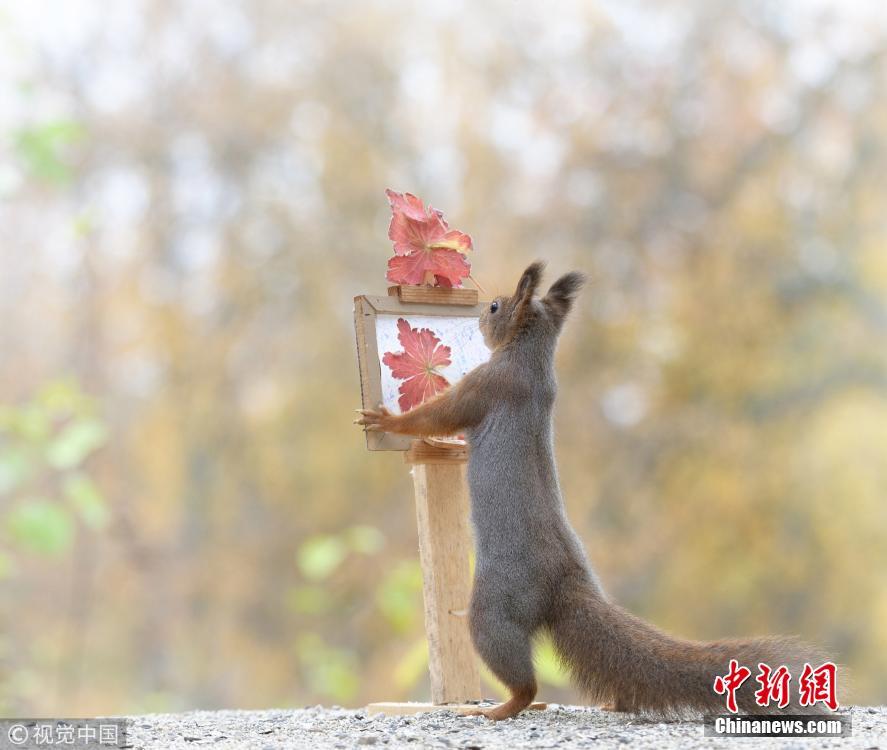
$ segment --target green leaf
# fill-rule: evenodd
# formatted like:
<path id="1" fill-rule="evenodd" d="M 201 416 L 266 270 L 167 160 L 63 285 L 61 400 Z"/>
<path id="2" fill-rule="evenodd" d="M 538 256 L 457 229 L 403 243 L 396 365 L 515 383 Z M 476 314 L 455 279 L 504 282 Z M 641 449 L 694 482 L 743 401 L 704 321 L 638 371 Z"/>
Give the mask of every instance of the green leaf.
<path id="1" fill-rule="evenodd" d="M 41 442 L 49 436 L 50 430 L 50 415 L 40 404 L 31 403 L 14 411 L 13 431 L 30 441 Z"/>
<path id="2" fill-rule="evenodd" d="M 420 594 L 422 587 L 421 569 L 417 561 L 402 561 L 388 572 L 376 592 L 376 602 L 385 618 L 395 631 L 403 633 L 411 629 L 417 616 L 422 610 Z"/>
<path id="3" fill-rule="evenodd" d="M 348 529 L 345 533 L 345 537 L 352 550 L 359 553 L 369 555 L 379 552 L 385 544 L 385 538 L 381 531 L 374 527 L 366 525 L 357 525 Z"/>
<path id="4" fill-rule="evenodd" d="M 13 538 L 28 549 L 42 554 L 57 555 L 68 549 L 73 541 L 74 527 L 71 517 L 60 506 L 44 500 L 32 500 L 18 506 L 11 511 L 7 519 L 7 526 Z"/>
<path id="5" fill-rule="evenodd" d="M 312 580 L 322 580 L 328 577 L 337 569 L 344 559 L 347 553 L 347 549 L 344 543 L 339 537 L 327 535 L 319 535 L 310 538 L 302 544 L 298 552 L 298 566 L 303 575 Z"/>
<path id="6" fill-rule="evenodd" d="M 67 477 L 64 482 L 63 488 L 66 496 L 72 504 L 85 524 L 92 529 L 101 529 L 107 525 L 109 518 L 109 513 L 102 494 L 92 480 L 80 471 Z"/>
<path id="7" fill-rule="evenodd" d="M 21 448 L 10 447 L 0 451 L 0 495 L 14 491 L 22 485 L 31 473 L 32 465 L 28 459 L 27 452 Z"/>
<path id="8" fill-rule="evenodd" d="M 355 694 L 359 685 L 354 655 L 345 650 L 328 646 L 317 633 L 304 633 L 299 636 L 296 646 L 301 667 L 312 690 L 321 695 L 327 696 L 344 703 L 351 699 Z"/>
<path id="9" fill-rule="evenodd" d="M 40 389 L 37 399 L 51 414 L 64 414 L 81 413 L 90 401 L 88 397 L 84 395 L 75 382 L 67 379 L 59 379 L 48 382 Z"/>
<path id="10" fill-rule="evenodd" d="M 84 135 L 84 128 L 75 121 L 56 121 L 20 130 L 15 137 L 15 150 L 30 172 L 37 177 L 61 185 L 70 179 L 70 171 L 65 159 L 67 147 L 79 141 Z"/>
<path id="11" fill-rule="evenodd" d="M 65 427 L 60 434 L 53 439 L 47 449 L 46 457 L 51 466 L 57 469 L 69 469 L 80 465 L 89 455 L 103 444 L 107 438 L 107 429 L 102 422 L 94 418 L 85 418 L 75 420 Z"/>

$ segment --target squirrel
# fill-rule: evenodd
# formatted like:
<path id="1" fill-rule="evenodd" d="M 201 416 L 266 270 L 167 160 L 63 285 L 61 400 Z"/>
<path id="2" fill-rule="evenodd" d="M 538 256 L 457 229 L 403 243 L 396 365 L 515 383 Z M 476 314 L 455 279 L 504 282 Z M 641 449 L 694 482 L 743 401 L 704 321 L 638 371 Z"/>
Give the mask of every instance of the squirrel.
<path id="1" fill-rule="evenodd" d="M 368 429 L 417 436 L 465 434 L 470 448 L 467 472 L 476 549 L 476 565 L 469 615 L 471 639 L 480 657 L 509 690 L 511 699 L 495 708 L 474 712 L 496 721 L 514 717 L 531 704 L 537 692 L 532 656 L 532 639 L 539 631 L 549 631 L 556 651 L 587 698 L 614 710 L 662 717 L 724 712 L 724 697 L 713 690 L 715 678 L 726 671 L 731 658 L 754 669 L 763 661 L 774 669 L 785 664 L 792 675 L 799 675 L 805 662 L 816 665 L 825 659 L 817 650 L 792 637 L 762 637 L 699 642 L 672 637 L 613 603 L 605 594 L 566 515 L 559 485 L 553 446 L 553 407 L 557 390 L 553 360 L 558 337 L 586 276 L 574 271 L 557 279 L 542 298 L 534 297 L 545 265 L 536 261 L 523 272 L 513 296 L 495 298 L 480 316 L 479 327 L 492 356 L 448 389 L 404 414 L 393 414 L 383 407 L 361 411 L 356 423 Z M 750 714 L 777 711 L 756 705 L 754 679 L 746 679 L 735 695 L 739 710 Z M 800 708 L 795 694 L 783 712 L 819 713 L 817 706 Z"/>

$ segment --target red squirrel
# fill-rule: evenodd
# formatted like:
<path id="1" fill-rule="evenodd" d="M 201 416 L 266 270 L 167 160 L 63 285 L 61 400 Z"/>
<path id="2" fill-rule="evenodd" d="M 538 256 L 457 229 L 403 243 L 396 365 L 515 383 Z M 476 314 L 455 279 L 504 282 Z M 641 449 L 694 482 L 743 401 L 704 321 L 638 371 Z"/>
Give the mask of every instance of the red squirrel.
<path id="1" fill-rule="evenodd" d="M 766 637 L 699 642 L 672 637 L 623 609 L 607 597 L 589 563 L 581 542 L 566 517 L 554 458 L 552 412 L 557 389 L 553 361 L 558 336 L 585 278 L 576 271 L 560 277 L 540 299 L 535 297 L 544 265 L 536 262 L 525 270 L 512 297 L 497 297 L 481 315 L 479 325 L 492 356 L 449 389 L 406 413 L 396 415 L 383 408 L 361 411 L 357 423 L 374 430 L 417 436 L 442 436 L 465 432 L 470 449 L 468 475 L 476 550 L 476 567 L 470 610 L 470 629 L 475 649 L 493 673 L 507 686 L 512 697 L 504 704 L 478 713 L 496 721 L 513 717 L 529 706 L 538 691 L 532 659 L 532 636 L 546 630 L 579 688 L 596 703 L 608 702 L 614 710 L 663 716 L 724 711 L 724 698 L 713 691 L 714 677 L 726 673 L 732 658 L 756 671 L 758 663 L 787 666 L 792 675 L 799 675 L 806 661 L 815 665 L 825 660 L 819 652 L 792 637 Z M 758 706 L 753 695 L 758 684 L 750 677 L 735 694 L 739 709 L 752 714 L 777 710 Z M 798 708 L 797 696 L 786 712 L 815 713 L 816 707 Z"/>

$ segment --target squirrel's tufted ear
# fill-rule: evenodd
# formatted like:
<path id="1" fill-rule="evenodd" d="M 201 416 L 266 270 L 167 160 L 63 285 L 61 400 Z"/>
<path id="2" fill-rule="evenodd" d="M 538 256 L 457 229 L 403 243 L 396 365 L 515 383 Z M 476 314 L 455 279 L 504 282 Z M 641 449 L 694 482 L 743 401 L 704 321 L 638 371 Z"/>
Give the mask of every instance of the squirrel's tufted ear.
<path id="1" fill-rule="evenodd" d="M 512 299 L 513 303 L 510 314 L 507 339 L 510 340 L 526 327 L 533 318 L 532 309 L 532 302 L 533 296 L 539 284 L 545 264 L 540 261 L 536 261 L 526 268 L 519 281 L 514 295 Z"/>
<path id="2" fill-rule="evenodd" d="M 545 265 L 542 261 L 536 261 L 526 268 L 519 280 L 514 297 L 520 300 L 529 300 L 535 292 L 540 282 Z"/>
<path id="3" fill-rule="evenodd" d="M 586 277 L 583 273 L 575 271 L 566 274 L 554 282 L 542 300 L 543 304 L 547 307 L 553 318 L 558 324 L 562 323 L 572 306 L 573 301 L 586 281 Z"/>

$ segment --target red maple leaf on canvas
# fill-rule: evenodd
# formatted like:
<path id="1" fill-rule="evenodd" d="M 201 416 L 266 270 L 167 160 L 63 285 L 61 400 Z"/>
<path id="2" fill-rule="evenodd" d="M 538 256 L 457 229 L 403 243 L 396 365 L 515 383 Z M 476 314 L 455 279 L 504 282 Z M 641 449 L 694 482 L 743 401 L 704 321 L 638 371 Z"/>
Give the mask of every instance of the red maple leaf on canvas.
<path id="1" fill-rule="evenodd" d="M 392 218 L 389 227 L 389 238 L 393 241 L 395 256 L 390 259 L 388 265 L 387 279 L 395 283 L 406 284 L 423 284 L 428 273 L 434 276 L 436 286 L 459 287 L 470 272 L 470 264 L 464 254 L 473 249 L 470 236 L 457 230 L 451 230 L 440 211 L 424 205 L 421 199 L 409 193 L 398 193 L 388 189 L 386 193 L 392 210 Z"/>
<path id="2" fill-rule="evenodd" d="M 381 361 L 391 369 L 393 377 L 404 380 L 399 389 L 400 396 L 398 402 L 401 410 L 405 412 L 420 404 L 449 386 L 449 382 L 437 370 L 450 364 L 451 348 L 441 344 L 439 339 L 429 328 L 413 329 L 405 319 L 401 318 L 397 320 L 398 340 L 403 348 L 403 352 L 385 352 Z"/>

